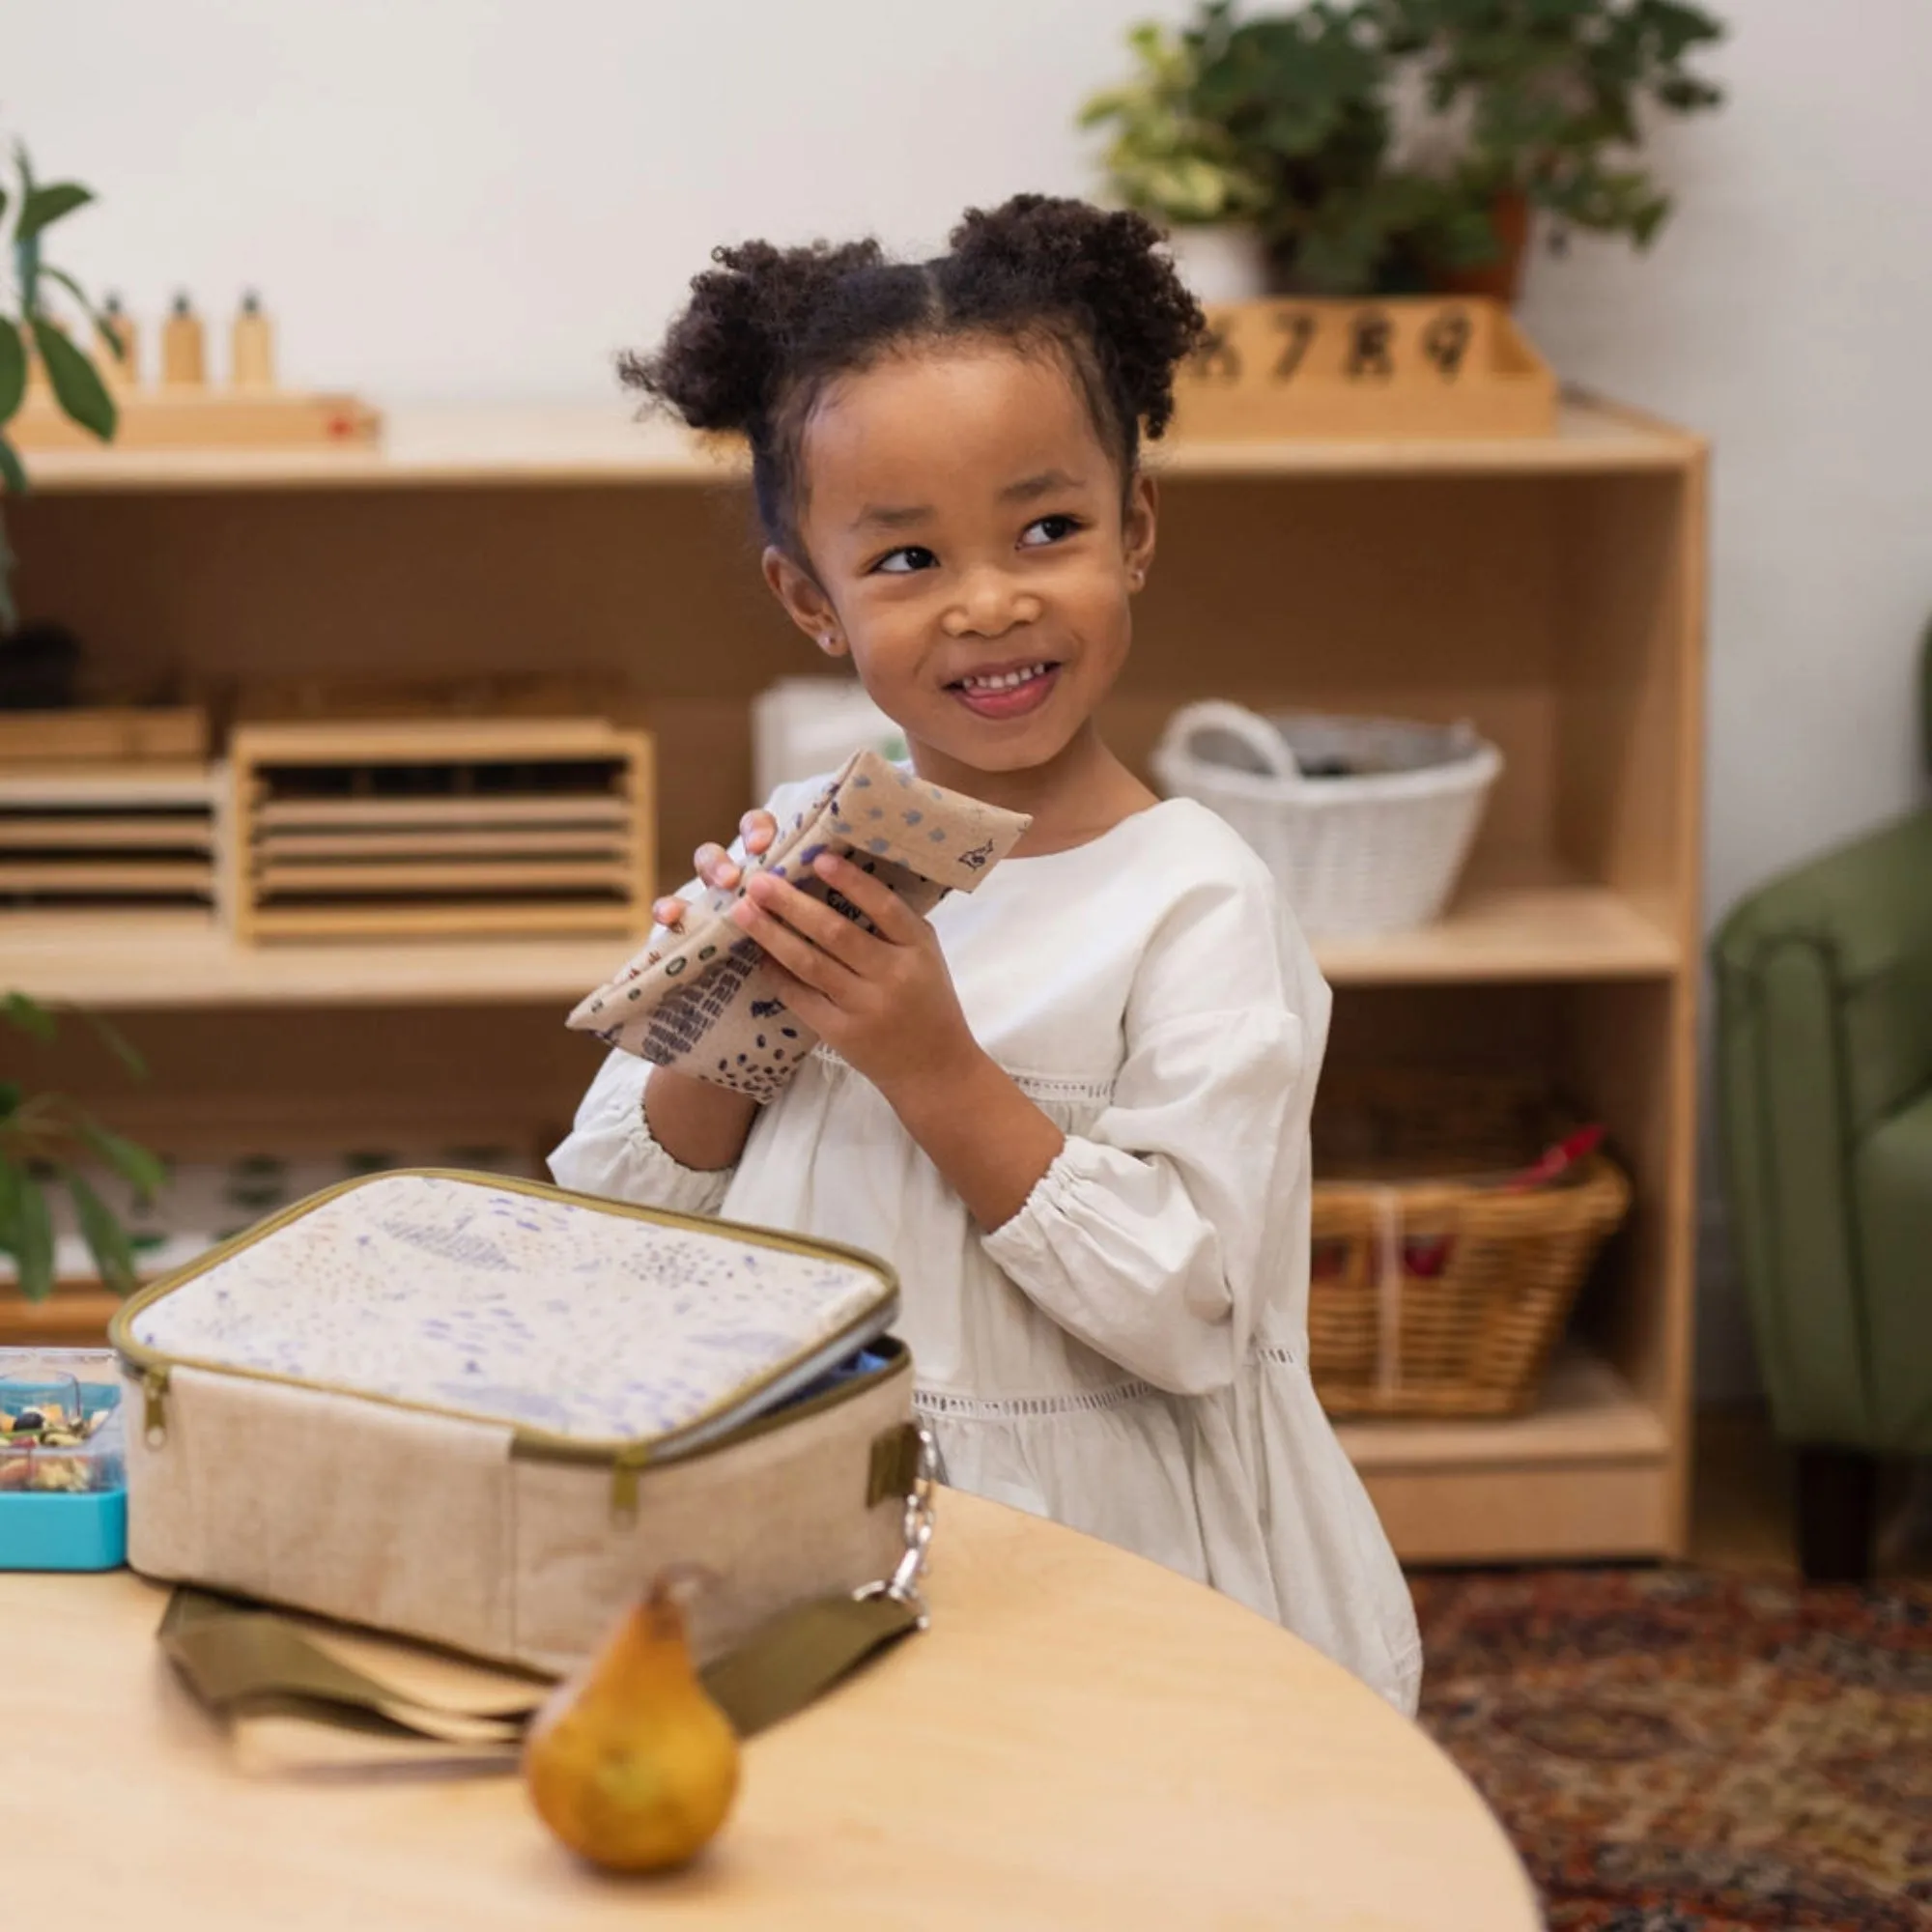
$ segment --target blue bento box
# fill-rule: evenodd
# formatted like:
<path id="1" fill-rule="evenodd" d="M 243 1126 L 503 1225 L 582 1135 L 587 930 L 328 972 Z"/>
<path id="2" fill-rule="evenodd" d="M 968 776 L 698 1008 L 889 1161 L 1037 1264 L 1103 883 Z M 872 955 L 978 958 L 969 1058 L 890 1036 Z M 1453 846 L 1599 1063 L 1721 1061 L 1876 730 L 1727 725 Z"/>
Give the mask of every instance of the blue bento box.
<path id="1" fill-rule="evenodd" d="M 103 1350 L 0 1350 L 0 1571 L 104 1571 L 124 1565 L 127 1551 L 127 1497 L 121 1387 L 115 1356 Z"/>

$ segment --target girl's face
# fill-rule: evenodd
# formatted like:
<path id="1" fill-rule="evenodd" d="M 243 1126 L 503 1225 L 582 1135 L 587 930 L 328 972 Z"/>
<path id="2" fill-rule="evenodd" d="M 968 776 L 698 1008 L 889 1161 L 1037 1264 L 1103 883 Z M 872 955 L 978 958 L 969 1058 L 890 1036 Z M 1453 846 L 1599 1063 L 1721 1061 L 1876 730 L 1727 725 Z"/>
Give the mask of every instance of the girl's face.
<path id="1" fill-rule="evenodd" d="M 766 552 L 766 577 L 800 627 L 836 655 L 849 651 L 868 695 L 905 732 L 922 773 L 1017 773 L 1046 767 L 1087 738 L 1094 712 L 1122 667 L 1130 640 L 1129 604 L 1152 557 L 1155 507 L 1151 484 L 1137 476 L 1123 501 L 1121 475 L 1064 363 L 1053 354 L 1023 355 L 1004 346 L 964 345 L 899 355 L 830 387 L 804 430 L 799 530 L 810 571 L 779 551 Z"/>

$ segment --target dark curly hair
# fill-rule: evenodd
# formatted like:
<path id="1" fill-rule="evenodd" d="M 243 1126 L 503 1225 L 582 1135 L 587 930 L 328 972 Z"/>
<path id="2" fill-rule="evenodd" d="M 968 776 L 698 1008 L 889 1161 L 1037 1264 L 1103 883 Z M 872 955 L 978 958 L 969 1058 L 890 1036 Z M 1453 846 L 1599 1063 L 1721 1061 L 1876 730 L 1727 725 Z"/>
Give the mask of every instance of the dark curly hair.
<path id="1" fill-rule="evenodd" d="M 700 431 L 743 434 L 751 443 L 757 511 L 769 540 L 796 554 L 803 430 L 827 384 L 911 343 L 980 336 L 1061 353 L 1083 394 L 1096 428 L 1128 480 L 1137 467 L 1141 435 L 1158 439 L 1173 413 L 1173 371 L 1196 345 L 1205 321 L 1145 216 L 1030 193 L 990 211 L 970 211 L 950 237 L 950 252 L 925 263 L 893 263 L 874 241 L 781 248 L 760 241 L 714 251 L 715 267 L 693 279 L 691 299 L 655 354 L 621 357 L 622 379 Z"/>

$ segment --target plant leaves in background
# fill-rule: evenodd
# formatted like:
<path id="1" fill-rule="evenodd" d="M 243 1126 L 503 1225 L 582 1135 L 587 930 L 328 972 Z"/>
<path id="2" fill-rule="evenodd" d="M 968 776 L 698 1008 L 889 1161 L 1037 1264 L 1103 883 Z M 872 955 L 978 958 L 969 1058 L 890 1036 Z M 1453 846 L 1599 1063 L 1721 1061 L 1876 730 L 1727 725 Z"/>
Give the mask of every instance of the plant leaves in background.
<path id="1" fill-rule="evenodd" d="M 16 991 L 8 993 L 0 1003 L 0 1014 L 17 1029 L 44 1044 L 55 1041 L 58 1029 L 54 1014 L 43 1005 L 25 994 Z"/>
<path id="2" fill-rule="evenodd" d="M 59 408 L 74 422 L 104 441 L 112 439 L 118 416 L 117 407 L 88 357 L 79 351 L 60 328 L 41 316 L 34 316 L 32 323 L 34 340 L 49 377 Z"/>
<path id="3" fill-rule="evenodd" d="M 43 1301 L 52 1291 L 54 1276 L 54 1254 L 51 1219 L 43 1194 L 32 1177 L 14 1169 L 12 1237 L 8 1244 L 15 1260 L 20 1291 L 28 1301 Z"/>
<path id="4" fill-rule="evenodd" d="M 82 1233 L 105 1286 L 120 1295 L 129 1293 L 137 1283 L 130 1236 L 82 1174 L 71 1170 L 65 1175 Z"/>
<path id="5" fill-rule="evenodd" d="M 8 493 L 21 495 L 27 492 L 29 485 L 24 466 L 11 442 L 4 436 L 0 436 L 0 479 Z M 0 540 L 0 584 L 4 582 L 14 560 L 11 550 Z"/>
<path id="6" fill-rule="evenodd" d="M 144 1205 L 166 1183 L 167 1170 L 161 1159 L 149 1151 L 90 1122 L 82 1122 L 75 1127 L 79 1136 L 103 1161 L 132 1186 Z"/>
<path id="7" fill-rule="evenodd" d="M 27 356 L 17 328 L 11 318 L 0 317 L 0 423 L 10 420 L 19 408 L 24 395 L 27 372 Z M 8 488 L 15 487 L 10 480 Z"/>
<path id="8" fill-rule="evenodd" d="M 16 241 L 32 241 L 47 228 L 95 199 L 93 192 L 84 186 L 71 182 L 31 186 L 24 196 L 15 232 Z"/>
<path id="9" fill-rule="evenodd" d="M 148 1069 L 145 1058 L 134 1044 L 111 1023 L 90 1010 L 79 1009 L 82 1017 L 100 1041 L 129 1074 L 136 1079 L 145 1078 Z"/>
<path id="10" fill-rule="evenodd" d="M 42 274 L 58 282 L 74 299 L 94 326 L 102 344 L 117 361 L 125 360 L 125 353 L 119 336 L 108 328 L 106 315 L 95 304 L 75 278 L 66 271 L 49 265 L 43 265 Z"/>

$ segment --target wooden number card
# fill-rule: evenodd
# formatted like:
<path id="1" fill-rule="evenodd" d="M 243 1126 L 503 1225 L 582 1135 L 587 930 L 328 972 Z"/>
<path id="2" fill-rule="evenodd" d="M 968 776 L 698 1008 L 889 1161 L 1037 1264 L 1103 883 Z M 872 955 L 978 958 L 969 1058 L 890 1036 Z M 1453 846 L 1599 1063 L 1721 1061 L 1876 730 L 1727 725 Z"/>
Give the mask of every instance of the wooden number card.
<path id="1" fill-rule="evenodd" d="M 1499 304 L 1486 299 L 1431 298 L 1354 300 L 1276 299 L 1211 308 L 1207 339 L 1177 379 L 1176 435 L 1201 440 L 1240 440 L 1292 437 L 1526 437 L 1551 434 L 1555 423 L 1555 377 Z"/>

